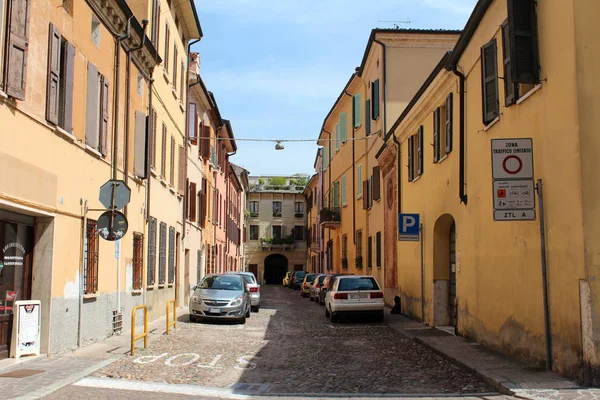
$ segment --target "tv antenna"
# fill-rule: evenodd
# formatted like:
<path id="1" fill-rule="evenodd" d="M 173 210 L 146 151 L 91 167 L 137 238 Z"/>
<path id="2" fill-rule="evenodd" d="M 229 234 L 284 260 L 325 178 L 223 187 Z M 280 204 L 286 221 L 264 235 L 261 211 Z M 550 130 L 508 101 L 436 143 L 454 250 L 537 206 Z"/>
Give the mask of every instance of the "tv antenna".
<path id="1" fill-rule="evenodd" d="M 393 24 L 394 29 L 400 29 L 400 24 L 409 24 L 412 22 L 409 20 L 393 20 L 389 21 L 379 20 L 376 22 L 381 23 L 386 23 Z"/>

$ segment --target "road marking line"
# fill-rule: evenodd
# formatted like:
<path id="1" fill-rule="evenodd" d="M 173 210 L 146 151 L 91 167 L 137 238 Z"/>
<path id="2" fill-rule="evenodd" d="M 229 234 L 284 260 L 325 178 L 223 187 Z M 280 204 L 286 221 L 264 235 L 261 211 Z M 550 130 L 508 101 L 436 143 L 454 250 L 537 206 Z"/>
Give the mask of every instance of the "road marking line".
<path id="1" fill-rule="evenodd" d="M 101 378 L 85 378 L 73 384 L 76 386 L 108 389 L 138 391 L 141 392 L 148 392 L 202 396 L 233 399 L 247 399 L 252 396 L 236 394 L 230 389 L 211 388 L 192 385 L 176 384 L 168 384 L 155 382 L 135 381 L 131 381 Z"/>

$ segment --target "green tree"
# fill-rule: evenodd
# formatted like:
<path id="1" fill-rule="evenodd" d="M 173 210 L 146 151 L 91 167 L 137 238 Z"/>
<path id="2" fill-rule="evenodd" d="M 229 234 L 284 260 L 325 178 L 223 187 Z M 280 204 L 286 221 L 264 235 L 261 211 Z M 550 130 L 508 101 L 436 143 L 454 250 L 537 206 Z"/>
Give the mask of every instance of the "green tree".
<path id="1" fill-rule="evenodd" d="M 276 186 L 284 186 L 286 183 L 286 178 L 284 177 L 271 177 L 273 178 L 269 178 L 268 183 L 269 181 L 269 185 Z"/>

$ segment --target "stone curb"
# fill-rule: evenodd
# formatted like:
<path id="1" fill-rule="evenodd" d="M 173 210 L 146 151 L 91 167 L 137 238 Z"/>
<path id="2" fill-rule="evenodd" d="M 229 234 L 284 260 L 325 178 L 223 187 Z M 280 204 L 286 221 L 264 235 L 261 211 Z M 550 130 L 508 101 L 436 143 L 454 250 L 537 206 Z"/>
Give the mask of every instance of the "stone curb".
<path id="1" fill-rule="evenodd" d="M 498 381 L 491 376 L 471 366 L 459 359 L 451 356 L 446 353 L 442 350 L 428 343 L 417 336 L 413 340 L 418 343 L 426 347 L 435 352 L 447 360 L 464 368 L 470 371 L 479 377 L 485 382 L 500 393 L 511 396 L 516 396 L 516 393 L 506 386 L 505 387 L 505 382 Z"/>

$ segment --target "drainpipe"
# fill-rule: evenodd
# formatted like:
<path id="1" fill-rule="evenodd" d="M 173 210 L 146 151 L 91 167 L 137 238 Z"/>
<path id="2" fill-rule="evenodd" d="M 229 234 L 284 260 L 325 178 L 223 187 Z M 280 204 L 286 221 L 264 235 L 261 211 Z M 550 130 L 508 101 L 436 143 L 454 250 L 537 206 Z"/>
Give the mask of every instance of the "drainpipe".
<path id="1" fill-rule="evenodd" d="M 401 184 L 402 180 L 401 173 L 401 143 L 397 139 L 396 135 L 392 135 L 393 140 L 395 144 L 397 153 L 397 211 L 400 215 L 402 209 L 401 194 Z"/>
<path id="2" fill-rule="evenodd" d="M 466 193 L 465 174 L 465 117 L 465 76 L 457 68 L 457 64 L 454 64 L 452 68 L 452 72 L 459 77 L 460 93 L 459 92 L 460 97 L 459 138 L 460 143 L 459 146 L 459 194 L 460 202 L 467 205 L 468 197 Z"/>
<path id="3" fill-rule="evenodd" d="M 187 86 L 186 91 L 186 103 L 185 110 L 186 119 L 184 127 L 185 134 L 184 147 L 184 154 L 185 160 L 184 171 L 186 178 L 188 174 L 188 167 L 187 156 L 188 150 L 187 146 L 189 141 L 189 118 L 187 114 L 189 109 L 189 98 L 190 92 L 189 88 L 194 85 L 199 83 L 200 80 L 198 75 L 196 82 L 188 85 L 188 79 L 184 79 Z M 186 237 L 186 209 L 188 206 L 187 201 L 189 201 L 189 191 L 187 185 L 184 189 L 184 196 L 182 218 L 182 244 L 185 237 Z M 185 69 L 186 76 L 189 72 L 191 46 L 199 42 L 202 38 L 201 36 L 200 38 L 189 42 L 186 49 L 186 71 Z M 199 144 L 200 143 L 199 138 L 197 138 Z"/>
<path id="4" fill-rule="evenodd" d="M 146 223 L 148 223 L 150 219 L 150 203 L 151 183 L 152 179 L 151 174 L 151 166 L 152 162 L 151 159 L 152 155 L 150 146 L 147 146 L 146 153 L 146 173 L 147 177 L 146 196 Z M 148 84 L 149 102 L 148 106 L 149 114 L 151 119 L 149 124 L 154 124 L 152 113 L 152 86 L 155 79 L 149 79 Z M 155 127 L 150 131 L 146 133 L 146 142 L 148 145 L 149 141 L 148 138 L 152 135 Z M 152 146 L 155 150 L 156 146 L 156 138 L 152 136 Z"/>
<path id="5" fill-rule="evenodd" d="M 83 280 L 85 265 L 85 243 L 87 231 L 87 223 L 88 201 L 81 199 L 80 203 L 82 206 L 83 228 L 82 231 L 80 251 L 79 285 L 78 318 L 78 324 L 77 347 L 80 348 L 82 347 L 82 317 L 84 292 L 84 285 Z"/>

